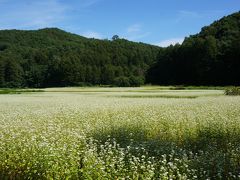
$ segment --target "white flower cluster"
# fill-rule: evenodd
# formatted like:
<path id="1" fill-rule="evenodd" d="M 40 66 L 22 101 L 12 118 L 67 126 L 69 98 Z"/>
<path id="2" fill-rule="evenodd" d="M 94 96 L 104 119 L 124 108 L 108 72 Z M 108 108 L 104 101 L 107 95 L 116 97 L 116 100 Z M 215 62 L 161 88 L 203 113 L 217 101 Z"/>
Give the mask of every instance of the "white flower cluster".
<path id="1" fill-rule="evenodd" d="M 183 90 L 179 91 L 161 90 L 148 87 L 137 89 L 126 88 L 106 89 L 97 88 L 76 90 L 69 92 L 70 88 L 63 92 L 59 89 L 54 89 L 50 92 L 41 92 L 29 94 L 0 95 L 0 179 L 236 179 L 240 178 L 239 160 L 240 156 L 240 97 L 224 96 L 222 91 L 215 91 L 205 90 L 198 91 Z"/>

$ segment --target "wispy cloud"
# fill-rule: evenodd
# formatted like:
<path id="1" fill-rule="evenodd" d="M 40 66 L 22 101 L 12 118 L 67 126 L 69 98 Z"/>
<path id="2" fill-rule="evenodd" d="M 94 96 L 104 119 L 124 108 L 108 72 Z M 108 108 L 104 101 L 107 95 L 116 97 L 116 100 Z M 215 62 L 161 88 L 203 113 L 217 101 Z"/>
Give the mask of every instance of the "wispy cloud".
<path id="1" fill-rule="evenodd" d="M 129 33 L 133 33 L 141 31 L 142 25 L 138 24 L 134 24 L 132 25 L 127 28 L 127 32 Z"/>
<path id="2" fill-rule="evenodd" d="M 186 20 L 189 19 L 199 19 L 204 17 L 202 13 L 193 11 L 181 10 L 179 12 L 178 10 L 176 21 L 177 23 L 181 23 L 181 22 Z"/>
<path id="3" fill-rule="evenodd" d="M 192 11 L 181 10 L 178 12 L 180 16 L 185 17 L 199 18 L 203 17 L 203 13 L 202 15 L 201 13 Z"/>
<path id="4" fill-rule="evenodd" d="M 24 1 L 20 3 L 15 6 L 14 5 L 11 1 L 11 0 L 4 4 L 8 10 L 6 11 L 2 11 L 2 16 L 0 20 L 0 27 L 1 29 L 6 28 L 4 29 L 18 28 L 23 29 L 40 28 L 49 26 L 53 26 L 58 22 L 63 21 L 66 17 L 65 12 L 67 11 L 68 7 L 57 0 L 52 0 L 30 1 Z M 18 8 L 15 7 L 18 6 Z"/>
<path id="5" fill-rule="evenodd" d="M 158 43 L 155 43 L 153 44 L 161 47 L 169 47 L 167 46 L 178 44 L 176 43 L 182 44 L 182 43 L 184 40 L 184 38 L 173 38 L 165 40 L 164 40 Z"/>
<path id="6" fill-rule="evenodd" d="M 94 5 L 101 1 L 102 0 L 80 0 L 81 7 L 82 7 L 86 8 Z"/>
<path id="7" fill-rule="evenodd" d="M 128 34 L 125 38 L 129 40 L 134 41 L 141 40 L 143 38 L 147 37 L 152 33 L 148 32 L 143 33 L 145 32 L 141 33 L 140 33 L 129 35 Z"/>
<path id="8" fill-rule="evenodd" d="M 52 27 L 57 26 L 60 24 L 66 24 L 68 19 L 75 18 L 72 12 L 77 11 L 78 14 L 82 12 L 82 13 L 86 13 L 85 10 L 88 10 L 92 6 L 103 0 L 79 0 L 74 3 L 68 3 L 62 0 L 26 0 L 19 1 L 11 0 L 0 0 L 0 8 L 1 14 L 0 25 L 0 29 L 35 29 L 47 27 Z"/>
<path id="9" fill-rule="evenodd" d="M 210 17 L 218 15 L 222 15 L 225 11 L 226 10 L 213 10 L 197 11 L 191 11 L 185 10 L 181 10 L 177 12 L 177 15 L 176 22 L 179 23 L 185 20 L 194 19 L 196 20 Z"/>
<path id="10" fill-rule="evenodd" d="M 102 39 L 103 39 L 103 37 L 100 33 L 92 31 L 88 31 L 83 33 L 82 34 L 82 35 L 88 38 Z"/>
<path id="11" fill-rule="evenodd" d="M 141 39 L 146 37 L 150 35 L 152 33 L 144 31 L 143 29 L 143 25 L 139 23 L 134 23 L 136 24 L 133 24 L 127 27 L 125 30 L 123 37 L 127 39 L 132 41 L 136 41 L 141 40 Z"/>

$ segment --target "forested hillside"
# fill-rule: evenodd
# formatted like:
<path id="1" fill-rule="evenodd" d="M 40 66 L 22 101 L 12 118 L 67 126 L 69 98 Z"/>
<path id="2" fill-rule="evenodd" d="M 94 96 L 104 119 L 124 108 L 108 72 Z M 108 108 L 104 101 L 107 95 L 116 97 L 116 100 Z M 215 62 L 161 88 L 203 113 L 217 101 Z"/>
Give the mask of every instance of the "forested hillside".
<path id="1" fill-rule="evenodd" d="M 148 71 L 147 81 L 156 84 L 174 84 L 209 85 L 240 85 L 240 14 L 239 12 L 223 18 L 207 27 L 203 27 L 200 33 L 189 37 L 185 39 L 182 45 L 170 46 L 158 55 L 158 60 Z"/>
<path id="2" fill-rule="evenodd" d="M 137 86 L 147 83 L 165 85 L 240 85 L 240 14 L 239 12 L 223 18 L 207 27 L 202 28 L 201 33 L 185 38 L 183 45 L 170 46 L 166 48 L 162 48 L 142 43 L 137 43 L 115 37 L 111 40 L 101 40 L 84 38 L 84 37 L 66 32 L 56 28 L 50 28 L 33 31 L 7 30 L 0 31 L 0 87 L 41 87 L 64 86 L 98 85 Z"/>
<path id="3" fill-rule="evenodd" d="M 0 87 L 40 87 L 63 86 L 94 85 L 105 84 L 105 85 L 130 86 L 138 86 L 144 83 L 146 71 L 156 59 L 157 55 L 161 49 L 158 47 L 141 43 L 136 43 L 121 39 L 115 36 L 113 40 L 103 40 L 89 39 L 73 34 L 68 33 L 56 28 L 50 28 L 34 31 L 30 31 L 8 30 L 0 31 Z"/>

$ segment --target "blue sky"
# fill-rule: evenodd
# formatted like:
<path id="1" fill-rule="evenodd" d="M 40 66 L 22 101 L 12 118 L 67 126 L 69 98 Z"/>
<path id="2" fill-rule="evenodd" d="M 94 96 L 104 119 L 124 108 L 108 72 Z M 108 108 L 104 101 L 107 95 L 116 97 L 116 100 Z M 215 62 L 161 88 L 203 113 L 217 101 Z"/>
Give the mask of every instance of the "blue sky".
<path id="1" fill-rule="evenodd" d="M 38 29 L 48 27 L 57 27 L 67 31 L 88 37 L 92 37 L 102 39 L 110 38 L 116 34 L 123 38 L 139 42 L 143 42 L 163 46 L 183 41 L 184 37 L 197 33 L 201 30 L 201 27 L 208 25 L 224 16 L 240 10 L 240 0 L 152 0 L 0 0 L 0 29 Z"/>

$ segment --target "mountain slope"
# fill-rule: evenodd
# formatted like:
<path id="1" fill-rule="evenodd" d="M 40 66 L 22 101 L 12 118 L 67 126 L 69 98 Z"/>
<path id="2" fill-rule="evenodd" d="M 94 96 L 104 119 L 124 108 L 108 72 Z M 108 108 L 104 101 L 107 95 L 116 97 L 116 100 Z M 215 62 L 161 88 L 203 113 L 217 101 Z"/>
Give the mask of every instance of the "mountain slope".
<path id="1" fill-rule="evenodd" d="M 157 63 L 155 64 L 148 70 L 147 81 L 154 84 L 164 84 L 209 85 L 240 85 L 240 13 L 238 12 L 216 21 L 209 26 L 202 28 L 201 32 L 185 39 L 182 45 L 171 46 L 167 48 L 159 55 Z"/>
<path id="2" fill-rule="evenodd" d="M 139 85 L 144 83 L 145 72 L 148 68 L 156 59 L 158 53 L 161 48 L 141 43 L 136 43 L 121 39 L 117 39 L 113 41 L 105 40 L 88 39 L 81 36 L 69 33 L 56 28 L 47 28 L 42 30 L 32 31 L 6 30 L 0 31 L 0 86 L 5 87 L 22 87 L 20 86 L 30 87 L 68 86 L 90 84 L 113 84 L 125 86 L 130 85 Z"/>
<path id="3" fill-rule="evenodd" d="M 0 31 L 0 87 L 46 87 L 57 86 L 96 85 L 101 84 L 123 86 L 139 86 L 145 82 L 154 84 L 167 85 L 169 84 L 174 85 L 180 84 L 187 85 L 240 85 L 240 13 L 238 12 L 216 21 L 209 26 L 203 27 L 200 33 L 187 37 L 181 45 L 170 46 L 166 48 L 162 48 L 142 43 L 137 43 L 117 38 L 113 40 L 104 40 L 90 39 L 77 35 L 66 32 L 56 28 L 49 28 L 33 31 L 5 30 Z"/>

